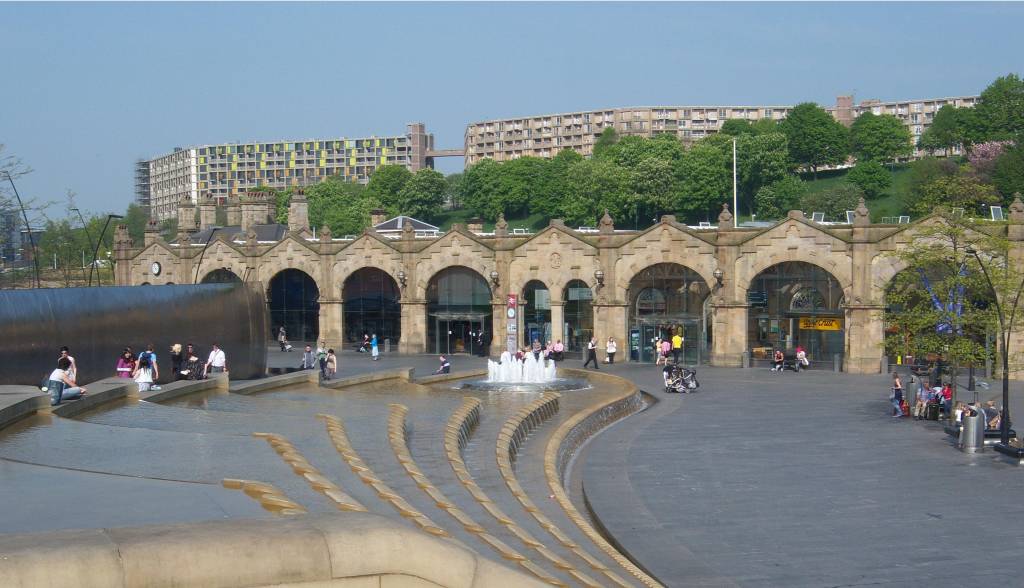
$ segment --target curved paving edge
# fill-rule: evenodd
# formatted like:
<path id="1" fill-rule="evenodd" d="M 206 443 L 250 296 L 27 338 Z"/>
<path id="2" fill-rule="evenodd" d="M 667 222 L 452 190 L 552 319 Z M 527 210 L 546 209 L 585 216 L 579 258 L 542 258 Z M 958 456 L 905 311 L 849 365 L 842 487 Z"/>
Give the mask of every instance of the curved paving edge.
<path id="1" fill-rule="evenodd" d="M 533 578 L 493 562 L 451 541 L 431 537 L 379 515 L 364 513 L 344 513 L 259 520 L 223 521 L 177 525 L 0 535 L 0 586 L 93 586 L 111 588 L 150 585 L 175 586 L 264 587 L 312 582 L 325 586 L 373 578 L 383 586 L 387 577 L 413 585 L 433 585 L 472 588 L 492 586 L 542 586 Z"/>
<path id="2" fill-rule="evenodd" d="M 544 468 L 552 494 L 569 517 L 590 540 L 622 567 L 649 588 L 661 587 L 660 583 L 640 568 L 604 538 L 578 511 L 569 498 L 563 484 L 566 468 L 578 449 L 590 438 L 609 425 L 642 409 L 641 392 L 635 384 L 623 378 L 607 374 L 595 374 L 586 372 L 587 376 L 605 379 L 624 386 L 625 390 L 619 397 L 609 401 L 598 402 L 578 412 L 560 425 L 549 440 L 545 451 Z"/>

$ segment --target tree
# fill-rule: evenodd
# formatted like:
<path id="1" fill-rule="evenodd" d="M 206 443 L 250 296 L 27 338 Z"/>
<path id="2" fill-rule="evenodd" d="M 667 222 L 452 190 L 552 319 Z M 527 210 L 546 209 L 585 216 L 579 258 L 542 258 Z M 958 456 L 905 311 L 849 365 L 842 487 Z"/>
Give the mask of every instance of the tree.
<path id="1" fill-rule="evenodd" d="M 1004 202 L 1009 202 L 1015 193 L 1024 193 L 1024 146 L 1017 146 L 1004 152 L 996 161 L 992 175 L 993 184 L 1001 196 Z"/>
<path id="2" fill-rule="evenodd" d="M 882 164 L 872 160 L 867 160 L 856 164 L 848 173 L 846 177 L 847 181 L 859 187 L 870 200 L 876 198 L 892 186 L 892 175 Z"/>
<path id="3" fill-rule="evenodd" d="M 778 125 L 779 129 L 787 138 L 789 156 L 792 161 L 812 170 L 815 180 L 819 166 L 837 165 L 845 161 L 848 155 L 849 133 L 847 129 L 827 112 L 816 104 L 807 102 L 795 106 Z"/>
<path id="4" fill-rule="evenodd" d="M 909 177 L 907 195 L 907 200 L 903 203 L 905 208 L 909 209 L 911 204 L 916 200 L 922 197 L 924 186 L 933 182 L 939 178 L 953 176 L 959 172 L 959 166 L 953 161 L 949 159 L 940 159 L 930 156 L 910 162 L 909 167 Z"/>
<path id="5" fill-rule="evenodd" d="M 793 176 L 786 176 L 770 184 L 760 187 L 755 196 L 755 207 L 758 215 L 765 220 L 783 218 L 789 210 L 797 209 L 806 193 L 806 184 L 801 180 Z"/>
<path id="6" fill-rule="evenodd" d="M 966 111 L 948 104 L 941 107 L 935 115 L 931 124 L 919 138 L 918 147 L 931 153 L 941 150 L 948 155 L 957 147 L 967 143 L 968 128 L 965 123 Z"/>
<path id="7" fill-rule="evenodd" d="M 858 160 L 871 160 L 883 162 L 892 161 L 901 157 L 906 157 L 912 154 L 911 134 L 908 128 L 897 118 L 891 115 L 875 115 L 869 111 L 858 116 L 851 126 L 850 131 L 851 150 Z"/>
<path id="8" fill-rule="evenodd" d="M 754 130 L 750 122 L 744 119 L 728 119 L 720 126 L 719 131 L 720 134 L 732 136 L 738 136 L 746 134 L 752 134 Z"/>
<path id="9" fill-rule="evenodd" d="M 991 183 L 993 174 L 998 161 L 1003 154 L 1013 144 L 1007 141 L 1000 142 L 996 141 L 991 141 L 973 145 L 967 156 L 972 171 L 983 183 Z"/>
<path id="10" fill-rule="evenodd" d="M 639 161 L 629 172 L 631 189 L 637 201 L 638 213 L 645 218 L 655 217 L 665 213 L 674 213 L 679 207 L 681 202 L 678 178 L 675 172 L 675 167 L 672 161 L 656 157 L 648 157 Z"/>
<path id="11" fill-rule="evenodd" d="M 976 115 L 973 119 L 974 142 L 1011 140 L 1021 144 L 1024 140 L 1024 80 L 1012 73 L 994 80 L 981 94 L 979 102 L 975 107 Z"/>
<path id="12" fill-rule="evenodd" d="M 920 197 L 910 204 L 911 210 L 918 214 L 928 214 L 941 207 L 952 207 L 963 208 L 968 216 L 979 214 L 988 215 L 983 210 L 988 206 L 999 203 L 1000 199 L 993 186 L 980 183 L 977 178 L 969 174 L 962 172 L 954 176 L 942 177 L 921 187 Z"/>
<path id="13" fill-rule="evenodd" d="M 451 173 L 444 177 L 447 185 L 445 197 L 447 202 L 451 209 L 457 209 L 461 207 L 461 185 L 463 173 Z"/>
<path id="14" fill-rule="evenodd" d="M 397 196 L 397 204 L 399 213 L 408 215 L 424 221 L 433 221 L 441 211 L 448 187 L 444 175 L 430 168 L 425 168 L 417 171 L 402 188 Z"/>
<path id="15" fill-rule="evenodd" d="M 707 220 L 713 215 L 719 204 L 731 190 L 731 179 L 727 169 L 731 161 L 720 148 L 699 142 L 686 151 L 678 166 L 677 174 L 680 178 L 679 189 L 681 193 L 679 209 L 687 214 L 688 220 Z"/>
<path id="16" fill-rule="evenodd" d="M 499 164 L 490 159 L 484 159 L 466 168 L 460 185 L 462 202 L 471 213 L 486 219 L 494 219 L 503 211 L 503 204 L 493 197 L 497 190 L 499 170 Z"/>
<path id="17" fill-rule="evenodd" d="M 682 156 L 684 150 L 681 142 L 673 134 L 663 133 L 650 138 L 639 136 L 628 136 L 619 140 L 617 144 L 608 150 L 605 156 L 610 158 L 623 167 L 630 169 L 636 168 L 642 160 L 649 158 L 657 158 L 672 162 L 678 161 Z"/>
<path id="18" fill-rule="evenodd" d="M 570 166 L 567 173 L 568 180 L 567 185 L 568 190 L 561 202 L 557 212 L 569 225 L 594 225 L 604 209 L 608 209 L 614 218 L 627 219 L 631 217 L 637 220 L 637 207 L 629 189 L 629 173 L 607 159 L 590 159 L 578 162 Z"/>
<path id="19" fill-rule="evenodd" d="M 148 211 L 143 207 L 135 203 L 130 203 L 127 208 L 122 223 L 126 225 L 130 237 L 136 246 L 141 245 L 144 241 L 144 235 L 150 216 Z"/>
<path id="20" fill-rule="evenodd" d="M 603 157 L 618 141 L 618 135 L 614 128 L 609 126 L 604 128 L 594 144 L 593 151 L 593 157 Z"/>
<path id="21" fill-rule="evenodd" d="M 786 138 L 784 134 L 776 132 L 756 135 L 750 134 L 737 137 L 737 171 L 740 208 L 745 207 L 750 210 L 754 200 L 754 196 L 761 187 L 770 184 L 787 176 L 791 170 Z M 702 139 L 696 144 L 712 146 L 721 150 L 724 155 L 725 173 L 731 183 L 732 173 L 732 137 L 715 134 Z"/>
<path id="22" fill-rule="evenodd" d="M 381 207 L 381 203 L 374 194 L 361 184 L 346 181 L 338 176 L 332 176 L 317 184 L 305 189 L 311 226 L 316 227 L 327 225 L 335 235 L 358 234 L 370 225 L 370 214 L 373 209 Z"/>
<path id="23" fill-rule="evenodd" d="M 858 206 L 860 198 L 864 197 L 864 192 L 856 185 L 847 182 L 843 182 L 839 184 L 821 191 L 805 193 L 800 204 L 803 210 L 811 212 L 824 212 L 826 219 L 833 219 L 846 220 L 845 211 L 853 210 Z"/>
<path id="24" fill-rule="evenodd" d="M 384 165 L 375 169 L 370 178 L 367 188 L 383 205 L 395 211 L 399 200 L 398 195 L 407 182 L 411 180 L 413 175 L 405 166 L 397 165 Z"/>

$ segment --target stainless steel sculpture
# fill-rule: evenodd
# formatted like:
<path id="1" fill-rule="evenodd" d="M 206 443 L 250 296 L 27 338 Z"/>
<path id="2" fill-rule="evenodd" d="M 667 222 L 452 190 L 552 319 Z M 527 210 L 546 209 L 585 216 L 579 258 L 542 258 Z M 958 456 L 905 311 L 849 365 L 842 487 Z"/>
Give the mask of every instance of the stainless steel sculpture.
<path id="1" fill-rule="evenodd" d="M 13 290 L 0 290 L 0 384 L 37 384 L 54 369 L 61 345 L 69 346 L 79 368 L 78 382 L 86 383 L 114 375 L 117 358 L 127 345 L 137 353 L 150 343 L 154 344 L 162 382 L 173 378 L 169 350 L 172 343 L 194 343 L 204 364 L 213 342 L 226 352 L 230 378 L 235 379 L 255 378 L 265 375 L 268 323 L 265 295 L 262 284 L 237 282 L 216 284 Z"/>

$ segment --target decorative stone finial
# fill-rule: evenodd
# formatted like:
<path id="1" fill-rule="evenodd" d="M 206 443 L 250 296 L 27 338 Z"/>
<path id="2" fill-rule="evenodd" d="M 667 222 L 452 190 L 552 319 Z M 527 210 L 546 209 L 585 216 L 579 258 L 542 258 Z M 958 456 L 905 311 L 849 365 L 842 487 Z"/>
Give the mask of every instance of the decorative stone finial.
<path id="1" fill-rule="evenodd" d="M 718 216 L 719 226 L 724 226 L 732 222 L 733 216 L 729 209 L 728 203 L 722 203 L 722 210 Z"/>
<path id="2" fill-rule="evenodd" d="M 1021 193 L 1017 191 L 1014 195 L 1014 199 L 1009 208 L 1010 213 L 1008 217 L 1010 222 L 1016 224 L 1024 223 L 1024 202 L 1022 202 Z"/>
<path id="3" fill-rule="evenodd" d="M 505 219 L 503 212 L 498 214 L 498 218 L 495 224 L 495 236 L 507 236 L 508 232 L 508 224 Z"/>
<path id="4" fill-rule="evenodd" d="M 325 241 L 329 242 L 332 238 L 332 234 L 329 226 L 325 224 L 320 229 L 319 234 L 319 238 L 321 242 L 325 242 Z"/>
<path id="5" fill-rule="evenodd" d="M 806 220 L 805 214 L 800 210 L 790 210 L 787 215 L 788 218 L 795 219 Z"/>
<path id="6" fill-rule="evenodd" d="M 251 227 L 245 235 L 246 247 L 251 248 L 256 248 L 258 244 L 256 231 L 253 229 Z"/>
<path id="7" fill-rule="evenodd" d="M 853 226 L 866 226 L 870 224 L 870 217 L 869 210 L 866 206 L 864 197 L 860 197 L 859 200 L 858 205 L 854 211 L 854 217 Z"/>
<path id="8" fill-rule="evenodd" d="M 614 223 L 613 219 L 610 215 L 608 209 L 605 209 L 603 215 L 600 220 L 599 225 L 599 232 L 603 234 L 610 234 L 614 232 Z"/>
<path id="9" fill-rule="evenodd" d="M 414 240 L 415 236 L 414 227 L 413 229 L 412 223 L 404 222 L 402 229 L 402 240 Z M 452 228 L 455 229 L 454 225 Z"/>
<path id="10" fill-rule="evenodd" d="M 661 219 L 661 223 L 664 224 L 668 224 L 675 223 L 677 219 L 676 219 L 675 215 L 668 214 L 666 215 L 662 215 Z"/>

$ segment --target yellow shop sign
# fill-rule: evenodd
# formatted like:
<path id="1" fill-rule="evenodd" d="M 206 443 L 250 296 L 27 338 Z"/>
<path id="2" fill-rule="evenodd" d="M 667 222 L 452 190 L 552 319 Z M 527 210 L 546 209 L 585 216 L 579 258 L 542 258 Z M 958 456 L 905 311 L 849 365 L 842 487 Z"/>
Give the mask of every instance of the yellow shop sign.
<path id="1" fill-rule="evenodd" d="M 799 318 L 799 328 L 803 330 L 821 330 L 836 331 L 841 330 L 842 326 L 841 318 Z"/>

